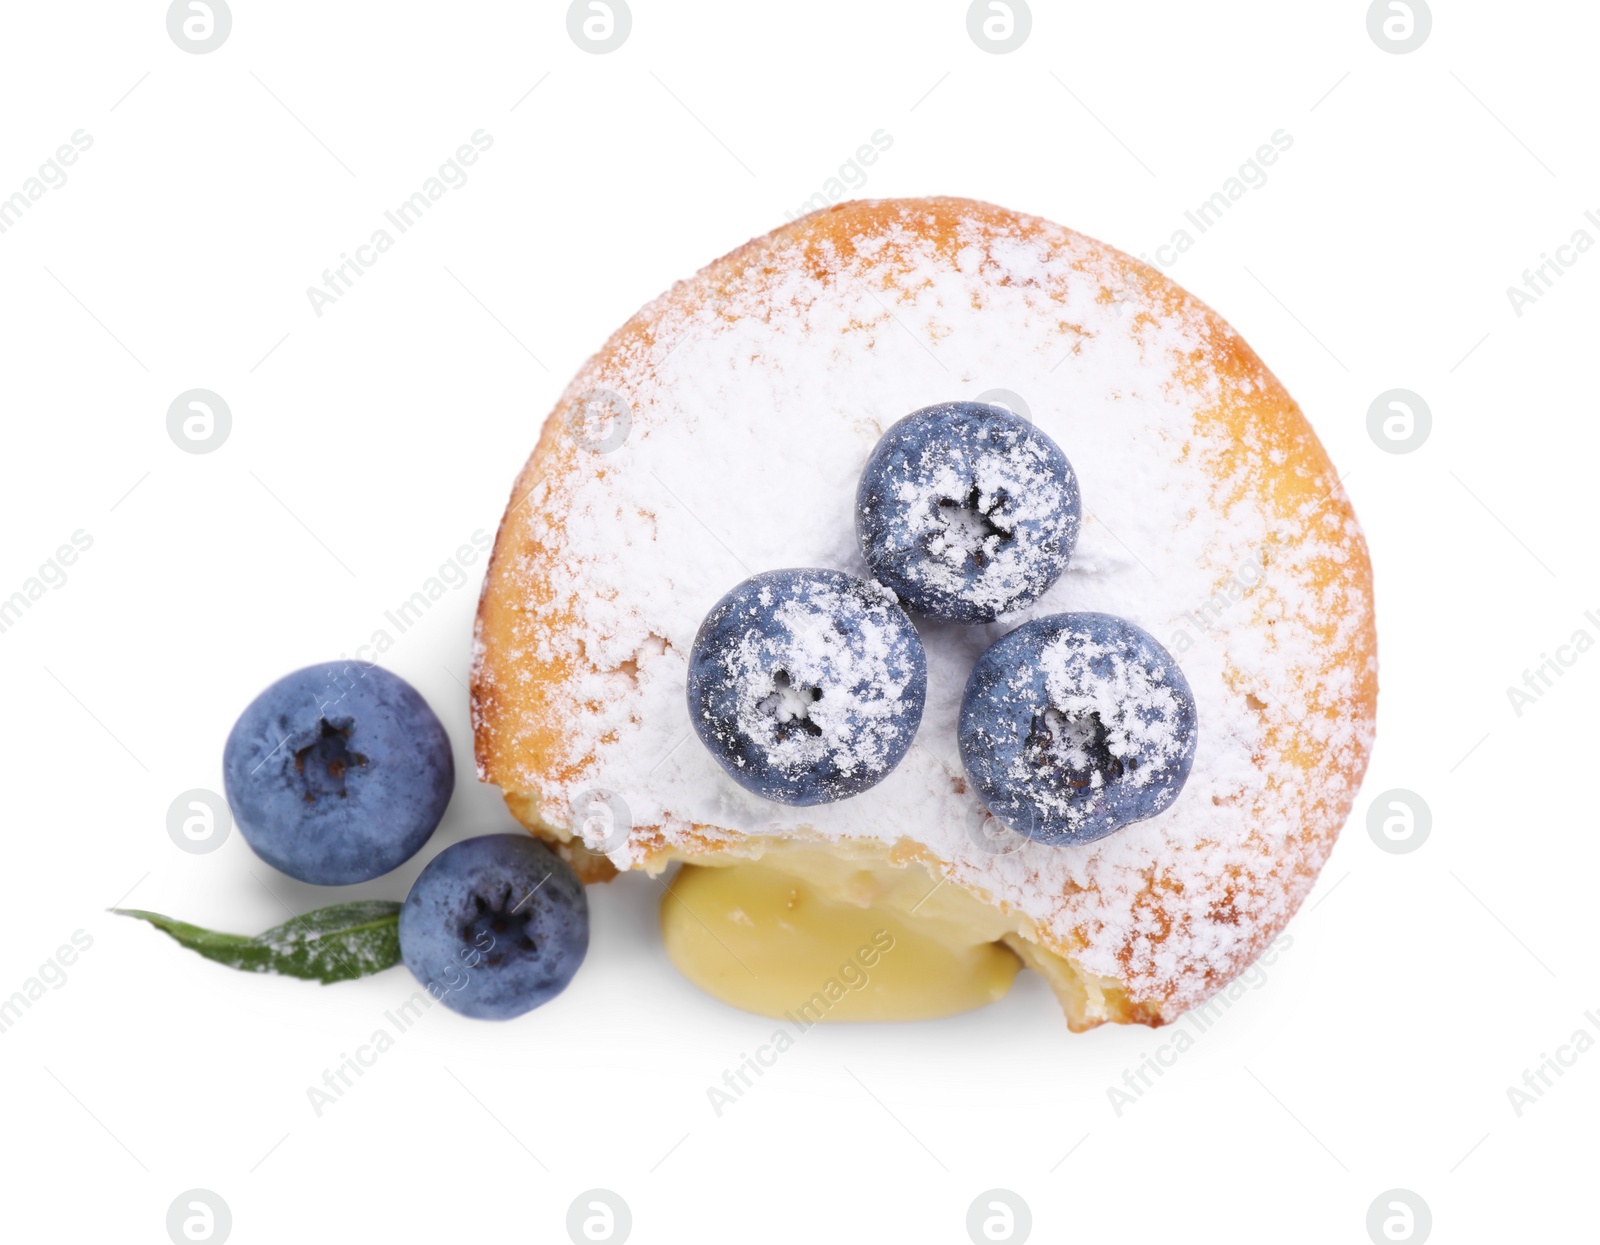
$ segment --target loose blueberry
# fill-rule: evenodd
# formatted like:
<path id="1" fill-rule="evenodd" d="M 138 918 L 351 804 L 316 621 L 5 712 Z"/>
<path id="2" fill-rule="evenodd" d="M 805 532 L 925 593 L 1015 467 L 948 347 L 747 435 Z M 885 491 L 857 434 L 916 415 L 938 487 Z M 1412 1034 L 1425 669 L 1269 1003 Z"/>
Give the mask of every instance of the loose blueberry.
<path id="1" fill-rule="evenodd" d="M 418 692 L 401 678 L 376 666 L 339 662 L 312 666 L 292 673 L 268 687 L 243 711 L 226 741 L 223 762 L 226 795 L 241 833 L 254 851 L 271 866 L 304 882 L 326 885 L 358 883 L 378 876 L 405 862 L 422 847 L 442 817 L 453 790 L 454 772 L 450 743 L 442 725 Z"/>
<path id="2" fill-rule="evenodd" d="M 920 723 L 926 692 L 926 655 L 915 627 L 890 593 L 878 585 L 832 570 L 794 569 L 760 573 L 737 586 L 719 601 L 700 627 L 689 657 L 688 702 L 691 721 L 702 742 L 737 783 L 764 798 L 790 805 L 815 805 L 856 795 L 881 781 L 904 757 Z"/>
<path id="3" fill-rule="evenodd" d="M 911 611 L 960 623 L 982 623 L 1037 600 L 1065 570 L 1079 533 L 1081 509 L 1076 477 L 1064 453 L 1048 435 L 1004 408 L 973 402 L 954 402 L 922 408 L 892 425 L 870 455 L 857 491 L 856 530 L 865 559 L 875 574 Z"/>
<path id="4" fill-rule="evenodd" d="M 1190 773 L 1197 742 L 1196 707 L 1190 688 L 1174 660 L 1154 638 L 1127 620 L 1100 613 L 1067 613 L 1037 619 L 1004 636 L 982 654 L 966 683 L 957 732 L 963 763 L 976 791 L 998 818 L 1020 834 L 1048 844 L 1080 844 L 1097 840 L 1131 823 L 1155 816 L 1173 803 Z"/>
<path id="5" fill-rule="evenodd" d="M 536 1008 L 562 992 L 582 964 L 589 944 L 588 908 L 583 886 L 570 867 L 539 841 L 526 834 L 495 834 L 464 840 L 445 849 L 422 870 L 400 912 L 398 932 L 403 963 L 432 996 L 463 1015 L 487 1019 L 509 1019 Z"/>

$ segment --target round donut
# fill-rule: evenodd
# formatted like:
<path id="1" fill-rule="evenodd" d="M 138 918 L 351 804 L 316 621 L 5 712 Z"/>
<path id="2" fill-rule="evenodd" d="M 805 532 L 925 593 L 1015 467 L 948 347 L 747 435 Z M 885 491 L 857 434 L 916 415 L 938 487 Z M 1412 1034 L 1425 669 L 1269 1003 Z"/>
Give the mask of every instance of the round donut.
<path id="1" fill-rule="evenodd" d="M 585 365 L 557 405 L 511 495 L 484 584 L 476 626 L 472 700 L 479 778 L 500 787 L 512 812 L 595 881 L 623 869 L 738 858 L 782 864 L 793 847 L 913 869 L 984 906 L 1005 944 L 1051 980 L 1074 1031 L 1109 1021 L 1161 1025 L 1224 987 L 1268 946 L 1312 888 L 1361 783 L 1373 737 L 1378 679 L 1370 565 L 1362 534 L 1332 464 L 1294 401 L 1244 341 L 1211 309 L 1149 267 L 1102 243 L 1046 221 L 970 200 L 941 198 L 847 202 L 797 220 L 717 260 L 640 311 Z M 863 465 L 888 427 L 922 407 L 966 398 L 1004 405 L 1050 435 L 1070 459 L 1081 495 L 1082 523 L 1068 570 L 1036 601 L 991 625 L 917 622 L 927 651 L 927 703 L 915 744 L 896 770 L 859 796 L 813 807 L 774 805 L 733 784 L 693 735 L 684 704 L 688 653 L 705 613 L 737 582 L 770 568 L 811 566 L 870 577 L 856 541 L 854 503 Z M 957 717 L 967 676 L 987 646 L 1025 621 L 1071 610 L 1119 615 L 1156 637 L 1180 666 L 1197 704 L 1198 744 L 1188 782 L 1166 810 L 1090 844 L 1055 846 L 993 833 L 957 752 Z"/>

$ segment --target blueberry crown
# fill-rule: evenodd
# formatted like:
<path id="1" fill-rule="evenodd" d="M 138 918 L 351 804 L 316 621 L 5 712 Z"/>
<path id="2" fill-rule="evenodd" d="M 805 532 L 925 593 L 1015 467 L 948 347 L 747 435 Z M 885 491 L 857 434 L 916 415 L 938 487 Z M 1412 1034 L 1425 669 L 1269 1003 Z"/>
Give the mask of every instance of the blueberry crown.
<path id="1" fill-rule="evenodd" d="M 702 742 L 737 784 L 764 798 L 796 806 L 853 797 L 886 778 L 908 751 L 923 712 L 927 658 L 908 612 L 959 624 L 987 623 L 1036 602 L 1064 573 L 1077 539 L 1082 514 L 1077 477 L 1059 445 L 1029 422 L 1001 407 L 954 401 L 924 408 L 894 423 L 869 456 L 857 491 L 856 528 L 871 582 L 830 570 L 781 570 L 755 575 L 725 594 L 704 620 L 691 649 L 688 692 L 690 718 Z M 1143 629 L 1111 614 L 1074 613 L 1036 618 L 999 639 L 980 656 L 966 684 L 957 728 L 963 764 L 980 798 L 1009 829 L 1041 843 L 1087 843 L 1170 808 L 1188 777 L 1196 750 L 1196 708 L 1191 690 L 1172 656 Z"/>

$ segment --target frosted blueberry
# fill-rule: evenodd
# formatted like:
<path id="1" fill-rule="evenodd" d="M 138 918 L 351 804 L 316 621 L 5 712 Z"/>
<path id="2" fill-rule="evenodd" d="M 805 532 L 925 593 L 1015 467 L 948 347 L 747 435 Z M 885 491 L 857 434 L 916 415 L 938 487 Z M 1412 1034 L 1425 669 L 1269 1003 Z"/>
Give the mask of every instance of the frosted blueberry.
<path id="1" fill-rule="evenodd" d="M 1063 452 L 1049 436 L 1004 408 L 973 402 L 953 402 L 923 408 L 893 424 L 870 455 L 857 491 L 856 530 L 866 563 L 910 611 L 961 623 L 982 623 L 1037 600 L 1065 570 L 1080 529 L 1081 506 L 1075 473 Z"/>
<path id="2" fill-rule="evenodd" d="M 1189 775 L 1197 744 L 1196 706 L 1190 688 L 1173 659 L 1155 639 L 1127 620 L 1100 613 L 1066 613 L 1035 619 L 997 641 L 981 655 L 966 684 L 957 733 L 963 763 L 976 791 L 996 816 L 1020 834 L 1044 843 L 1064 845 L 1092 842 L 1136 821 L 1154 816 L 1173 804 Z"/>
<path id="3" fill-rule="evenodd" d="M 398 931 L 402 960 L 433 997 L 460 1014 L 484 1019 L 508 1019 L 536 1008 L 563 991 L 585 959 L 589 938 L 589 918 L 585 890 L 571 868 L 540 841 L 525 833 L 484 835 L 455 843 L 436 856 L 418 876 L 401 910 Z"/>
<path id="4" fill-rule="evenodd" d="M 226 797 L 242 835 L 254 851 L 271 866 L 302 881 L 322 885 L 350 884 L 372 879 L 400 865 L 422 847 L 442 817 L 453 791 L 454 771 L 450 741 L 436 715 L 410 683 L 380 667 L 353 662 L 334 662 L 303 668 L 273 683 L 244 710 L 226 741 L 223 762 Z"/>
<path id="5" fill-rule="evenodd" d="M 789 805 L 815 805 L 854 796 L 876 784 L 898 764 L 908 750 L 920 721 L 926 693 L 926 657 L 915 626 L 885 588 L 830 569 L 786 569 L 758 574 L 738 585 L 718 602 L 700 626 L 689 658 L 688 703 L 691 721 L 702 742 L 734 780 L 759 796 Z"/>

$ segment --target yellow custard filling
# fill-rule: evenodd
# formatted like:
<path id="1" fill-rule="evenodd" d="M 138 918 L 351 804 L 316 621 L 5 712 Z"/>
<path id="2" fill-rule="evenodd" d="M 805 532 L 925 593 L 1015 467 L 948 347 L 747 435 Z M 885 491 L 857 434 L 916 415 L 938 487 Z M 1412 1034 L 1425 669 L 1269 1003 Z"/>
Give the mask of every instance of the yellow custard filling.
<path id="1" fill-rule="evenodd" d="M 912 841 L 842 840 L 750 835 L 715 852 L 660 848 L 633 864 L 654 877 L 681 862 L 661 902 L 660 924 L 669 958 L 690 981 L 733 1007 L 774 1018 L 795 1015 L 819 993 L 831 1004 L 821 1019 L 925 1019 L 974 1009 L 1004 996 L 1019 964 L 1006 962 L 1004 951 L 1045 978 L 1063 1009 L 1069 1029 L 1079 1033 L 1105 1023 L 1160 1023 L 1157 1008 L 1132 1001 L 1118 980 L 1089 972 L 1064 953 L 1042 946 L 1031 920 L 935 876 L 920 858 L 922 849 Z M 591 865 L 596 858 L 568 829 L 541 821 L 534 797 L 506 797 L 514 812 Z M 879 930 L 892 937 L 904 929 L 914 953 L 900 958 L 900 970 L 857 954 Z M 925 969 L 919 981 L 910 966 L 927 962 L 915 953 L 931 941 L 956 971 L 932 987 Z M 869 999 L 843 1004 L 845 995 L 866 993 L 867 986 L 844 981 L 849 961 L 874 976 Z M 913 979 L 900 989 L 900 973 Z"/>
<path id="2" fill-rule="evenodd" d="M 1122 1015 L 1128 1004 L 1117 983 L 1089 974 L 1024 935 L 1024 920 L 935 875 L 921 861 L 877 843 L 749 838 L 732 851 L 693 856 L 668 883 L 659 914 L 665 947 L 675 966 L 693 983 L 728 1004 L 757 1014 L 809 1024 L 822 1020 L 910 1020 L 952 1015 L 984 1006 L 1004 996 L 1023 965 L 1044 975 L 1066 1010 L 1069 1026 L 1079 1030 Z M 657 873 L 675 858 L 667 853 L 646 865 Z"/>
<path id="3" fill-rule="evenodd" d="M 921 890 L 873 870 L 859 869 L 834 890 L 760 863 L 732 862 L 725 865 L 685 865 L 673 880 L 660 908 L 663 937 L 669 956 L 686 977 L 712 995 L 740 1009 L 775 1018 L 789 1017 L 808 1024 L 821 1020 L 910 1020 L 944 1016 L 985 1006 L 1005 995 L 1022 962 L 1006 945 L 931 912 L 939 896 L 925 870 L 918 869 Z M 926 896 L 926 903 L 913 914 L 907 910 Z"/>

